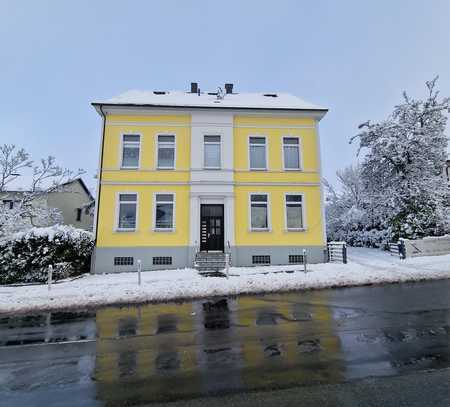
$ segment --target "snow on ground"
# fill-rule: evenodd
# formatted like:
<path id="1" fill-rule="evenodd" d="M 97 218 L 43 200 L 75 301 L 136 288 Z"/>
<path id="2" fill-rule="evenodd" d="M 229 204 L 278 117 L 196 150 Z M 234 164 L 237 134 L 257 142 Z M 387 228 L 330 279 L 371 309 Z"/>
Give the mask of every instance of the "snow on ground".
<path id="1" fill-rule="evenodd" d="M 230 268 L 229 278 L 200 276 L 196 270 L 190 269 L 151 271 L 142 273 L 142 285 L 138 286 L 137 273 L 128 273 L 97 275 L 89 275 L 70 281 L 53 284 L 50 292 L 46 285 L 37 285 L 17 287 L 0 286 L 0 313 L 7 313 L 68 308 L 81 308 L 112 304 L 121 304 L 228 295 L 336 287 L 424 280 L 450 278 L 450 255 L 429 257 L 411 258 L 403 260 L 376 249 L 356 248 L 349 248 L 349 263 L 345 265 L 334 263 L 308 265 L 308 272 L 304 274 L 302 265 Z"/>

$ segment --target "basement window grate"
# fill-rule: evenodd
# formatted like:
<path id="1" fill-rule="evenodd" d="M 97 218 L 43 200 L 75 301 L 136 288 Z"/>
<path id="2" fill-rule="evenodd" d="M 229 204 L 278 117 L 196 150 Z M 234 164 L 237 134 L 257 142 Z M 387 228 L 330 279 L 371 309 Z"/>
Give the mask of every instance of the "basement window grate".
<path id="1" fill-rule="evenodd" d="M 132 266 L 134 263 L 134 258 L 132 257 L 114 257 L 114 266 Z"/>
<path id="2" fill-rule="evenodd" d="M 303 255 L 289 255 L 289 264 L 302 264 L 304 263 L 304 259 Z"/>
<path id="3" fill-rule="evenodd" d="M 172 257 L 168 257 L 170 256 L 166 257 L 153 257 L 153 265 L 172 265 Z"/>
<path id="4" fill-rule="evenodd" d="M 270 255 L 255 255 L 253 256 L 252 257 L 252 264 L 270 264 Z"/>

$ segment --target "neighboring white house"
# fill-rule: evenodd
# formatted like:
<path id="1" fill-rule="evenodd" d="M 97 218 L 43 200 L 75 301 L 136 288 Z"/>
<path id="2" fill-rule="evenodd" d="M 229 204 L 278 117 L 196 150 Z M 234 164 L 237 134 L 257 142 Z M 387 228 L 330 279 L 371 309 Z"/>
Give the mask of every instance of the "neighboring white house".
<path id="1" fill-rule="evenodd" d="M 64 224 L 87 230 L 92 230 L 93 224 L 93 212 L 95 201 L 91 193 L 81 178 L 76 179 L 64 184 L 62 190 L 49 191 L 46 195 L 39 197 L 39 205 L 45 206 L 49 208 L 53 208 L 58 209 L 62 216 Z M 21 197 L 26 191 L 17 190 L 4 192 L 0 194 L 0 200 L 7 209 L 13 209 L 16 204 L 20 201 Z M 49 226 L 47 225 L 37 225 L 40 226 Z"/>

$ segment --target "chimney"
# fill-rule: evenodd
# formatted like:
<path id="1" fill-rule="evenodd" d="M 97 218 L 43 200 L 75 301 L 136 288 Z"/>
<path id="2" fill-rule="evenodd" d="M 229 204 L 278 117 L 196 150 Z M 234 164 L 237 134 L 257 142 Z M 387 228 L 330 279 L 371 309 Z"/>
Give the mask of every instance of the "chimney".
<path id="1" fill-rule="evenodd" d="M 232 94 L 233 92 L 233 84 L 231 83 L 226 83 L 225 86 L 226 94 Z"/>
<path id="2" fill-rule="evenodd" d="M 191 82 L 191 93 L 198 93 L 198 83 L 195 82 Z"/>

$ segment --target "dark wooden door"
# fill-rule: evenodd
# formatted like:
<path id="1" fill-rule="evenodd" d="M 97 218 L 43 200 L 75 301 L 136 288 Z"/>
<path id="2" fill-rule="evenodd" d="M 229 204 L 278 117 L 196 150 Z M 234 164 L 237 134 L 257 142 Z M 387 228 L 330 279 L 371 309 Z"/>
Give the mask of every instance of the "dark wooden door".
<path id="1" fill-rule="evenodd" d="M 224 251 L 224 206 L 217 204 L 202 204 L 201 207 L 200 242 L 200 251 Z"/>

